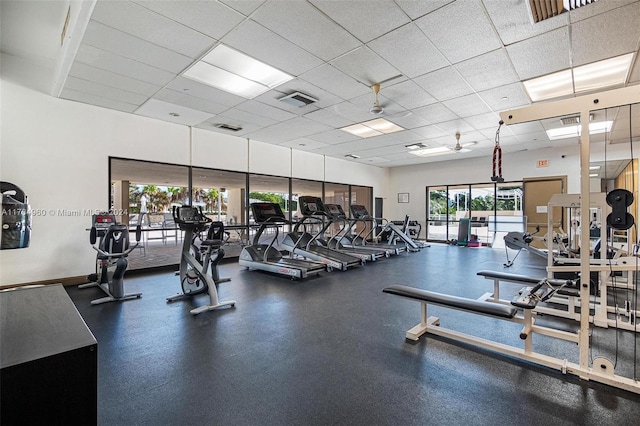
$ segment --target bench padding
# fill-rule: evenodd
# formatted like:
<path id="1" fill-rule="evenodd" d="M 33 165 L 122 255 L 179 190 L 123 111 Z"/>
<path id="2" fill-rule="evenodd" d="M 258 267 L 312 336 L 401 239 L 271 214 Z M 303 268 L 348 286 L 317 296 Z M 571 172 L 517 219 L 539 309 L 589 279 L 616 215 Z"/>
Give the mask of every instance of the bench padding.
<path id="1" fill-rule="evenodd" d="M 538 284 L 540 281 L 545 279 L 545 277 L 539 278 L 516 274 L 497 271 L 483 270 L 477 272 L 477 275 L 487 278 L 497 279 L 502 280 L 515 282 L 519 282 L 529 284 Z M 568 280 L 554 279 L 547 279 L 550 284 L 554 286 L 560 286 L 566 284 Z"/>
<path id="2" fill-rule="evenodd" d="M 383 292 L 430 303 L 467 311 L 506 318 L 513 318 L 517 312 L 517 308 L 501 304 L 465 298 L 433 292 L 402 285 L 393 285 L 383 289 Z"/>

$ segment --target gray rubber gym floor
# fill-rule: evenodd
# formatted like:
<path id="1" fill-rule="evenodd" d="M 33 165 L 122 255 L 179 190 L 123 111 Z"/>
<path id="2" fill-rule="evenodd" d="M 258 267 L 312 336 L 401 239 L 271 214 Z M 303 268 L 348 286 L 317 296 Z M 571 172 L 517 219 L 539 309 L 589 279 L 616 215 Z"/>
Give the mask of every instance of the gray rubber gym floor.
<path id="1" fill-rule="evenodd" d="M 66 289 L 98 341 L 98 412 L 100 425 L 461 425 L 564 425 L 638 425 L 640 417 L 640 396 L 478 349 L 426 335 L 417 344 L 406 341 L 404 332 L 419 322 L 419 303 L 382 293 L 384 286 L 402 284 L 473 298 L 493 289 L 491 282 L 475 275 L 479 269 L 503 270 L 504 251 L 435 245 L 416 253 L 405 254 L 344 272 L 336 271 L 299 282 L 242 268 L 234 262 L 221 265 L 221 276 L 230 276 L 233 281 L 219 285 L 220 300 L 236 299 L 237 306 L 192 316 L 188 310 L 205 303 L 207 296 L 166 304 L 165 297 L 179 292 L 179 279 L 171 272 L 126 278 L 127 291 L 143 291 L 143 299 L 92 306 L 89 301 L 102 295 L 97 288 L 80 290 L 73 286 Z M 432 308 L 442 325 L 521 347 L 518 324 L 444 308 Z M 618 332 L 617 370 L 633 375 L 633 358 L 640 359 L 633 350 L 634 333 Z M 534 350 L 563 357 L 578 353 L 575 345 L 535 335 Z M 615 361 L 616 331 L 599 329 L 594 338 L 594 357 L 602 354 Z M 544 276 L 544 260 L 523 252 L 509 272 Z M 540 322 L 574 330 L 576 323 L 542 316 Z M 504 285 L 504 299 L 509 288 L 517 292 L 519 285 Z"/>

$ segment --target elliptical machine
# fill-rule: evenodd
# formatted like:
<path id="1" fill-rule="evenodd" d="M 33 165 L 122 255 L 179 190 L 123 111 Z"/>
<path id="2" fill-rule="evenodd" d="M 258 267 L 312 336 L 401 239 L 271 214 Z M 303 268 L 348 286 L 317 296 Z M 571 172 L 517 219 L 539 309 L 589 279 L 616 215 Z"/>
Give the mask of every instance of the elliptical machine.
<path id="1" fill-rule="evenodd" d="M 167 303 L 208 292 L 210 300 L 209 304 L 191 310 L 190 314 L 195 315 L 224 306 L 235 306 L 236 301 L 219 302 L 216 284 L 230 281 L 230 278 L 220 278 L 218 274 L 218 264 L 224 256 L 224 251 L 221 247 L 224 243 L 224 225 L 220 222 L 214 222 L 203 214 L 201 208 L 187 205 L 179 207 L 174 206 L 172 213 L 175 222 L 184 233 L 179 274 L 183 294 L 167 297 Z M 200 247 L 196 246 L 194 242 L 197 235 L 206 229 L 209 224 L 207 238 L 201 242 Z"/>
<path id="2" fill-rule="evenodd" d="M 131 247 L 128 228 L 126 225 L 116 223 L 116 216 L 106 213 L 92 215 L 92 225 L 90 233 L 90 242 L 93 248 L 97 251 L 96 272 L 87 277 L 90 283 L 79 285 L 77 288 L 100 287 L 108 296 L 91 301 L 92 306 L 108 302 L 127 300 L 141 297 L 141 293 L 124 294 L 124 275 L 128 266 L 127 256 L 137 247 L 141 236 L 141 229 L 139 225 L 136 230 L 136 243 Z M 99 244 L 95 245 L 99 237 Z"/>

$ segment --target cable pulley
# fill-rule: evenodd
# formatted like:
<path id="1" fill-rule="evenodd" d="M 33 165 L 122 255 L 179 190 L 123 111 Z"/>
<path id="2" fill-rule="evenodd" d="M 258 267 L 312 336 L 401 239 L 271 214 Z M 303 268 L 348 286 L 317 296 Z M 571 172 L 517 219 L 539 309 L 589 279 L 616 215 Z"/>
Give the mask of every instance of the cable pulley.
<path id="1" fill-rule="evenodd" d="M 500 128 L 505 123 L 501 119 L 499 122 L 499 126 L 496 132 L 494 150 L 493 148 L 492 167 L 492 174 L 491 181 L 499 183 L 505 182 L 502 176 L 502 151 L 499 140 Z"/>

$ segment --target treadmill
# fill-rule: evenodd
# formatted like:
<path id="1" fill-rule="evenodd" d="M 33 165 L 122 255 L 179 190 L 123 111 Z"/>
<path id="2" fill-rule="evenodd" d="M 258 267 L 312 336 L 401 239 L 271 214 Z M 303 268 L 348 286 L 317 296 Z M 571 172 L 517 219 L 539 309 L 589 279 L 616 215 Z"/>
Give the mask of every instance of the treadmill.
<path id="1" fill-rule="evenodd" d="M 260 226 L 254 236 L 252 244 L 244 247 L 239 257 L 239 264 L 253 270 L 261 270 L 298 279 L 305 278 L 311 274 L 317 274 L 328 269 L 325 264 L 301 259 L 285 257 L 274 246 L 279 234 L 279 229 L 281 225 L 290 223 L 286 218 L 280 206 L 275 203 L 260 202 L 251 204 L 254 220 Z M 260 238 L 267 227 L 276 229 L 275 235 L 269 244 L 260 244 Z"/>
<path id="2" fill-rule="evenodd" d="M 356 266 L 363 265 L 365 260 L 321 245 L 318 240 L 329 225 L 323 226 L 321 231 L 314 235 L 300 229 L 308 224 L 324 224 L 324 220 L 328 217 L 321 199 L 317 197 L 307 196 L 300 196 L 298 199 L 299 208 L 303 217 L 296 225 L 293 231 L 288 233 L 281 244 L 281 246 L 293 254 L 301 256 L 305 258 L 326 264 L 328 269 L 336 269 L 345 270 L 351 267 Z"/>
<path id="3" fill-rule="evenodd" d="M 359 257 L 363 255 L 367 255 L 371 258 L 366 260 L 375 260 L 382 257 L 388 257 L 392 254 L 396 253 L 394 249 L 374 246 L 354 246 L 351 240 L 346 235 L 352 228 L 351 222 L 347 217 L 341 205 L 337 204 L 324 204 L 325 208 L 331 223 L 343 222 L 341 229 L 332 237 L 327 242 L 327 247 Z"/>
<path id="4" fill-rule="evenodd" d="M 392 233 L 391 241 L 397 236 L 404 244 L 403 245 L 389 244 L 384 244 L 390 247 L 402 247 L 407 251 L 415 252 L 420 251 L 421 247 L 411 238 L 396 225 L 391 222 L 387 221 L 383 226 L 384 230 L 390 230 Z M 378 219 L 371 217 L 364 205 L 352 205 L 349 207 L 354 218 L 366 221 L 372 221 L 372 228 L 370 232 L 362 238 L 363 243 L 366 244 L 366 239 L 373 234 L 378 224 Z M 384 221 L 386 219 L 380 219 Z"/>

